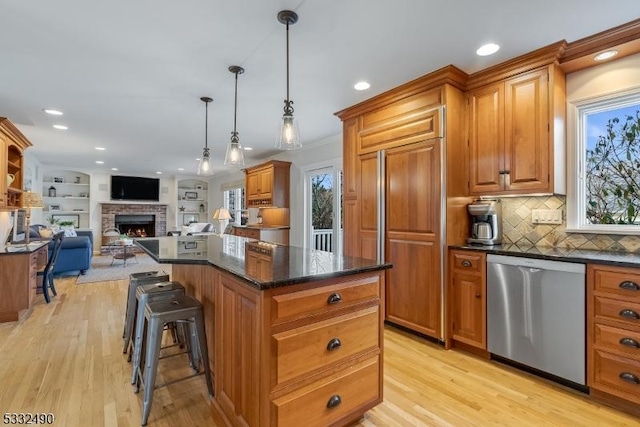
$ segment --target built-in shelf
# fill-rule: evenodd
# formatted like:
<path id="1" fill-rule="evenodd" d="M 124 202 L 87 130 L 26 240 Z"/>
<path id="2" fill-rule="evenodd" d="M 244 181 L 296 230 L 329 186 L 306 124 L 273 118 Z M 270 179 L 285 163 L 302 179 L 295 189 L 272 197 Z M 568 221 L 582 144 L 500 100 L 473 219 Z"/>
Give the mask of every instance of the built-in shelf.
<path id="1" fill-rule="evenodd" d="M 46 170 L 44 174 L 42 189 L 43 200 L 45 205 L 43 213 L 48 217 L 52 215 L 58 216 L 71 215 L 77 215 L 77 221 L 80 227 L 88 228 L 90 224 L 90 175 L 80 172 L 69 170 Z M 55 192 L 55 196 L 50 195 Z M 55 209 L 50 209 L 53 207 L 58 207 Z"/>
<path id="2" fill-rule="evenodd" d="M 208 218 L 208 182 L 192 179 L 186 179 L 178 181 L 177 191 L 176 226 L 180 227 L 192 222 L 210 222 Z"/>

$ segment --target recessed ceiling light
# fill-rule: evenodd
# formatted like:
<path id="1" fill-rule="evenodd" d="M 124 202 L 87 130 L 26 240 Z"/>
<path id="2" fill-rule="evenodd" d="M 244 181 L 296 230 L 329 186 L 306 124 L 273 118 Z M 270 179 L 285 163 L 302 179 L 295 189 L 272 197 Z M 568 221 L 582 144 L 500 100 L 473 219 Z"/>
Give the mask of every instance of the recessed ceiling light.
<path id="1" fill-rule="evenodd" d="M 176 170 L 180 171 L 184 171 L 184 168 L 179 168 Z"/>
<path id="2" fill-rule="evenodd" d="M 104 161 L 98 161 L 100 160 L 94 162 L 97 164 L 104 164 Z"/>
<path id="3" fill-rule="evenodd" d="M 364 81 L 359 81 L 361 82 L 357 82 L 354 86 L 354 89 L 360 91 L 365 90 L 370 88 L 370 84 L 368 82 Z"/>
<path id="4" fill-rule="evenodd" d="M 101 151 L 105 151 L 107 149 L 103 147 L 95 147 L 95 150 Z"/>
<path id="5" fill-rule="evenodd" d="M 58 110 L 52 109 L 43 109 L 44 112 L 51 115 L 60 116 L 64 114 L 64 113 Z"/>
<path id="6" fill-rule="evenodd" d="M 487 56 L 496 53 L 500 48 L 501 47 L 497 44 L 493 43 L 489 43 L 480 47 L 476 50 L 476 54 L 480 56 Z"/>
<path id="7" fill-rule="evenodd" d="M 250 151 L 254 149 L 251 147 L 242 147 L 245 149 L 243 150 Z"/>
<path id="8" fill-rule="evenodd" d="M 161 171 L 157 171 L 156 174 L 162 174 L 162 172 Z"/>
<path id="9" fill-rule="evenodd" d="M 53 128 L 60 130 L 67 130 L 68 128 L 67 126 L 61 125 L 53 125 Z"/>
<path id="10" fill-rule="evenodd" d="M 594 60 L 597 61 L 601 61 L 612 58 L 618 54 L 618 50 L 609 50 L 600 53 L 595 56 L 594 55 Z"/>
<path id="11" fill-rule="evenodd" d="M 112 171 L 118 171 L 118 168 L 112 167 L 114 168 L 111 168 Z"/>

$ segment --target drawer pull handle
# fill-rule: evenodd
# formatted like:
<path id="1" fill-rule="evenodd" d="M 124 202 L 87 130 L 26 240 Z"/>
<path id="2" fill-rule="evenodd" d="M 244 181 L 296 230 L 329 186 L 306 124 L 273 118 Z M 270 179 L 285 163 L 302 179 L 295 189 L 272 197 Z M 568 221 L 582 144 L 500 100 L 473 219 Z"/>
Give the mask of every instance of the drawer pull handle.
<path id="1" fill-rule="evenodd" d="M 639 291 L 640 289 L 640 285 L 632 281 L 624 281 L 619 284 L 619 287 L 622 289 L 634 291 Z"/>
<path id="2" fill-rule="evenodd" d="M 331 396 L 327 403 L 327 408 L 332 409 L 330 408 L 334 408 L 340 405 L 341 403 L 341 397 L 338 395 L 334 395 L 332 396 Z"/>
<path id="3" fill-rule="evenodd" d="M 624 346 L 638 349 L 639 347 L 640 349 L 640 343 L 634 339 L 626 337 L 619 339 L 619 343 Z"/>
<path id="4" fill-rule="evenodd" d="M 338 303 L 342 301 L 342 297 L 341 296 L 339 293 L 333 293 L 328 297 L 327 302 L 329 304 L 334 304 Z"/>
<path id="5" fill-rule="evenodd" d="M 624 309 L 619 312 L 619 316 L 626 318 L 631 319 L 637 320 L 640 319 L 640 313 L 639 315 L 636 311 L 629 309 Z"/>
<path id="6" fill-rule="evenodd" d="M 634 384 L 640 384 L 640 379 L 635 375 L 631 373 L 627 372 L 623 372 L 619 374 L 619 378 L 624 381 Z"/>
<path id="7" fill-rule="evenodd" d="M 340 339 L 338 338 L 333 338 L 328 342 L 327 347 L 326 347 L 328 351 L 332 351 L 336 350 L 340 348 L 342 344 Z"/>
<path id="8" fill-rule="evenodd" d="M 463 260 L 465 261 L 461 261 L 463 262 L 461 263 L 463 267 L 471 267 L 472 265 L 472 263 L 468 260 Z"/>

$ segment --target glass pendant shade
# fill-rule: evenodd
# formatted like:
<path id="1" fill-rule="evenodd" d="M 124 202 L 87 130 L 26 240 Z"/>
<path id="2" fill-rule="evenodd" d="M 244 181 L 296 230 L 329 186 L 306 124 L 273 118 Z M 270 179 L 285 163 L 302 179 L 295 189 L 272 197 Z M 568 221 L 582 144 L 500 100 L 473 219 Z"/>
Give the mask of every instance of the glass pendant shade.
<path id="1" fill-rule="evenodd" d="M 230 142 L 227 148 L 225 158 L 225 165 L 230 166 L 244 166 L 244 161 L 243 150 L 239 142 Z"/>
<path id="2" fill-rule="evenodd" d="M 287 114 L 285 113 L 282 118 L 281 123 L 280 130 L 276 140 L 276 148 L 283 150 L 292 150 L 301 148 L 300 135 L 299 133 L 298 122 L 292 114 Z"/>
<path id="3" fill-rule="evenodd" d="M 204 176 L 213 176 L 213 171 L 211 163 L 209 149 L 205 148 L 198 164 L 197 174 Z"/>
<path id="4" fill-rule="evenodd" d="M 206 176 L 213 176 L 213 170 L 210 157 L 210 151 L 208 147 L 208 104 L 212 102 L 212 98 L 206 97 L 199 98 L 205 103 L 205 146 L 203 150 L 203 153 L 199 161 L 197 171 L 197 175 Z"/>

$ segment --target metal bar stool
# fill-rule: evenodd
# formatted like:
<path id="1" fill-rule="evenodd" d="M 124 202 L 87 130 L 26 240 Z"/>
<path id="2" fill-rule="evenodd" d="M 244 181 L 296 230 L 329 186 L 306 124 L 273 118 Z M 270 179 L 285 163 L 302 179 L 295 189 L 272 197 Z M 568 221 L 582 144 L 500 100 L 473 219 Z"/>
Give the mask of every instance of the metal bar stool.
<path id="1" fill-rule="evenodd" d="M 138 372 L 142 359 L 142 354 L 144 343 L 145 322 L 144 313 L 146 304 L 150 302 L 175 299 L 185 294 L 185 288 L 178 282 L 161 282 L 141 285 L 136 288 L 136 320 L 134 325 L 132 350 L 133 356 L 131 384 L 135 384 Z M 187 342 L 188 348 L 190 347 L 187 339 L 176 340 L 176 333 L 175 322 L 169 322 L 170 328 L 174 336 L 174 344 L 177 340 L 181 343 Z M 182 337 L 187 337 L 186 332 L 182 332 Z"/>
<path id="2" fill-rule="evenodd" d="M 129 285 L 127 299 L 127 303 L 124 322 L 123 335 L 124 344 L 123 349 L 123 353 L 128 353 L 128 361 L 131 361 L 131 353 L 130 349 L 133 345 L 133 334 L 136 312 L 136 290 L 138 286 L 145 284 L 164 282 L 169 281 L 169 275 L 164 272 L 154 271 L 146 271 L 148 272 L 134 273 L 129 275 L 130 280 Z"/>
<path id="3" fill-rule="evenodd" d="M 202 305 L 194 298 L 185 295 L 169 300 L 156 301 L 147 303 L 144 310 L 144 318 L 139 319 L 145 324 L 147 331 L 146 343 L 143 347 L 144 359 L 144 364 L 142 369 L 138 371 L 135 387 L 135 393 L 139 391 L 140 384 L 144 389 L 142 418 L 141 422 L 142 426 L 146 426 L 151 407 L 154 390 L 204 373 L 210 398 L 213 398 L 212 376 L 210 372 Z M 192 360 L 202 361 L 203 373 L 199 368 L 199 363 L 195 362 L 192 366 L 196 372 L 192 375 L 165 383 L 161 385 L 155 386 L 156 380 L 163 325 L 170 322 L 187 323 L 192 343 Z"/>

